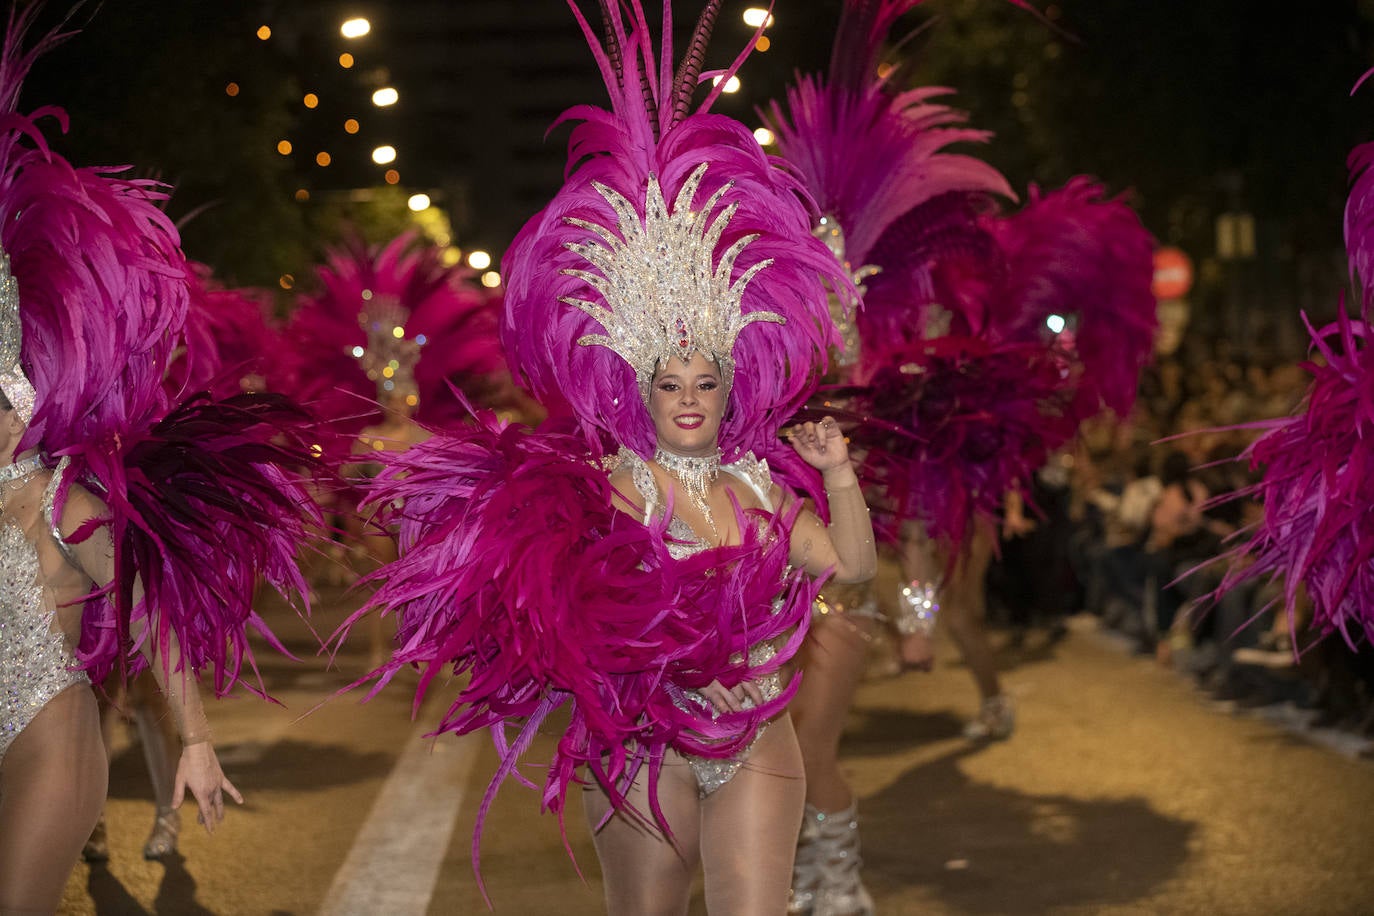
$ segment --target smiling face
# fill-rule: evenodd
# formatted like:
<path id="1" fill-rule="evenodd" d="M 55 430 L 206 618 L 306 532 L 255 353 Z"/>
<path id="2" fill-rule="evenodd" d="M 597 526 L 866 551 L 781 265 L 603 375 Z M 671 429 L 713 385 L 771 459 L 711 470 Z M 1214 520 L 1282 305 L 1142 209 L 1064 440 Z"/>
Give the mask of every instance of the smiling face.
<path id="1" fill-rule="evenodd" d="M 659 446 L 678 455 L 699 456 L 714 454 L 718 447 L 718 436 L 726 405 L 727 396 L 717 364 L 696 351 L 685 362 L 674 356 L 656 372 L 650 390 L 649 407 Z"/>

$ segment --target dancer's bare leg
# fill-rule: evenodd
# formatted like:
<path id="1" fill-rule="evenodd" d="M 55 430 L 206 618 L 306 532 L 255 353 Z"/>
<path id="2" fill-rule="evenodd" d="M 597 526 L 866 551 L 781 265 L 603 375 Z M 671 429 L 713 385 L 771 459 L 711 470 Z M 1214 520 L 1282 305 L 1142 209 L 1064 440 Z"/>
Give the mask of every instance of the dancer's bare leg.
<path id="1" fill-rule="evenodd" d="M 0 916 L 30 916 L 55 912 L 70 872 L 100 814 L 108 785 L 108 766 L 96 702 L 89 685 L 73 685 L 54 698 L 21 733 L 8 750 L 0 768 Z"/>
<path id="2" fill-rule="evenodd" d="M 801 824 L 806 791 L 806 779 L 797 738 L 788 714 L 773 721 L 754 745 L 746 762 L 731 780 L 702 802 L 701 857 L 704 865 L 706 905 L 711 916 L 777 916 L 786 910 L 796 843 Z"/>
<path id="3" fill-rule="evenodd" d="M 145 858 L 158 859 L 176 851 L 180 826 L 180 816 L 172 806 L 175 773 L 179 758 L 180 745 L 174 720 L 151 672 L 145 670 L 135 680 L 129 692 L 131 711 L 139 736 L 155 799 L 155 816 L 153 826 L 143 851 Z"/>
<path id="4" fill-rule="evenodd" d="M 136 678 L 131 688 L 129 698 L 132 714 L 144 752 L 156 804 L 161 809 L 171 808 L 175 772 L 179 757 L 180 747 L 175 725 L 164 698 L 151 674 L 145 671 Z"/>
<path id="5" fill-rule="evenodd" d="M 653 824 L 636 823 L 629 815 L 617 814 L 601 827 L 611 804 L 601 789 L 594 787 L 583 790 L 584 807 L 601 865 L 608 916 L 682 916 L 688 910 L 692 880 L 699 862 L 701 809 L 696 778 L 684 758 L 670 752 L 658 780 L 658 800 L 674 837 L 670 843 Z M 651 818 L 646 772 L 642 771 L 628 794 L 632 808 L 647 818 Z M 737 852 L 743 853 L 745 848 L 736 846 Z"/>
<path id="6" fill-rule="evenodd" d="M 957 561 L 947 580 L 941 595 L 943 604 L 940 617 L 945 623 L 973 677 L 982 699 L 986 700 L 1002 695 L 996 668 L 996 663 L 985 633 L 986 599 L 985 580 L 992 553 L 992 533 L 986 525 L 980 525 L 965 552 Z"/>
<path id="7" fill-rule="evenodd" d="M 840 771 L 838 749 L 847 716 L 863 672 L 869 644 L 876 630 L 876 622 L 866 618 L 851 619 L 841 614 L 828 614 L 815 619 L 799 657 L 800 668 L 805 672 L 797 695 L 789 707 L 805 766 L 807 802 L 822 812 L 831 813 L 847 809 L 853 802 L 853 793 Z"/>

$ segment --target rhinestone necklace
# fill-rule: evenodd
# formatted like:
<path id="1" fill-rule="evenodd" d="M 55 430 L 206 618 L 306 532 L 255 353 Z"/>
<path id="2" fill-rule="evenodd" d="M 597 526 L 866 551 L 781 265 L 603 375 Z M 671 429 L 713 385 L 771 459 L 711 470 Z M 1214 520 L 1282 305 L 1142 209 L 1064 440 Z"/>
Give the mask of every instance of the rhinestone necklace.
<path id="1" fill-rule="evenodd" d="M 36 454 L 29 457 L 0 468 L 0 484 L 7 483 L 29 475 L 45 467 L 41 455 Z"/>
<path id="2" fill-rule="evenodd" d="M 658 446 L 653 460 L 677 481 L 681 490 L 690 502 L 704 517 L 714 536 L 720 538 L 707 502 L 707 495 L 710 487 L 715 481 L 720 470 L 722 453 L 718 449 L 711 455 L 697 457 L 677 455 Z"/>

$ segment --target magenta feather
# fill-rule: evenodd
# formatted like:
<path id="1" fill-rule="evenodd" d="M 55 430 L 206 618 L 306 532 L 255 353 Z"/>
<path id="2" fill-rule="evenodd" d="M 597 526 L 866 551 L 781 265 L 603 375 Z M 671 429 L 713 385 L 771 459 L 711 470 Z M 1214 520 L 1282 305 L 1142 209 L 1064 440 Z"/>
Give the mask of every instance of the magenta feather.
<path id="1" fill-rule="evenodd" d="M 126 442 L 114 469 L 92 460 L 88 475 L 75 481 L 90 484 L 109 507 L 109 517 L 89 522 L 71 538 L 78 542 L 97 526 L 109 525 L 116 547 L 117 583 L 88 601 L 77 656 L 97 682 L 132 660 L 133 671 L 143 665 L 130 637 L 131 624 L 142 620 L 164 659 L 170 635 L 175 637 L 188 671 L 213 670 L 215 692 L 222 696 L 238 683 L 265 696 L 260 677 L 245 681 L 243 667 L 256 668 L 246 632 L 257 632 L 276 650 L 289 655 L 253 609 L 253 597 L 260 575 L 286 597 L 308 595 L 308 588 L 297 565 L 297 546 L 306 539 L 305 522 L 324 524 L 301 474 L 319 467 L 300 431 L 309 418 L 278 394 L 241 394 L 218 402 L 201 395 L 182 404 L 135 441 Z M 132 589 L 135 576 L 141 581 L 145 598 L 135 606 Z M 117 478 L 124 485 L 116 489 L 102 485 Z"/>
<path id="2" fill-rule="evenodd" d="M 1291 621 L 1303 592 L 1311 599 L 1313 629 L 1324 635 L 1338 632 L 1353 646 L 1362 631 L 1366 640 L 1374 638 L 1374 493 L 1374 351 L 1370 319 L 1355 320 L 1342 313 L 1335 323 L 1311 332 L 1316 359 L 1303 364 L 1312 377 L 1303 405 L 1293 416 L 1257 425 L 1267 431 L 1245 451 L 1251 467 L 1264 473 L 1261 481 L 1229 498 L 1256 498 L 1263 506 L 1263 518 L 1230 553 L 1228 568 L 1217 594 L 1258 578 L 1281 581 Z"/>
<path id="3" fill-rule="evenodd" d="M 1374 162 L 1374 142 L 1358 145 L 1347 158 L 1351 185 L 1345 212 L 1344 229 L 1349 266 L 1358 288 L 1362 291 L 1362 301 L 1367 309 L 1374 301 L 1374 171 L 1370 167 Z"/>
<path id="4" fill-rule="evenodd" d="M 1124 417 L 1134 403 L 1140 373 L 1151 357 L 1156 326 L 1156 303 L 1151 289 L 1154 241 L 1133 210 L 1120 198 L 1107 198 L 1101 185 L 1080 175 L 1058 190 L 1043 192 L 1032 185 L 1024 208 L 1006 217 L 988 220 L 988 228 L 997 241 L 1006 264 L 1002 282 L 986 299 L 990 324 L 999 335 L 1016 340 L 1044 339 L 1048 316 L 1058 314 L 1070 323 L 1074 353 L 1083 366 L 1074 407 L 1080 417 L 1092 416 L 1105 406 Z"/>
<path id="5" fill-rule="evenodd" d="M 793 655 L 802 638 L 818 583 L 789 565 L 788 535 L 794 514 L 742 513 L 745 543 L 673 561 L 666 552 L 663 523 L 647 527 L 612 506 L 613 493 L 606 475 L 576 432 L 532 431 L 481 411 L 472 427 L 442 433 L 389 460 L 366 505 L 384 508 L 399 523 L 401 559 L 376 574 L 378 593 L 337 634 L 340 638 L 362 615 L 379 611 L 397 616 L 397 648 L 391 662 L 374 674 L 376 693 L 405 665 L 420 667 L 417 707 L 437 677 L 447 684 L 449 672 L 468 676 L 436 732 L 490 730 L 503 761 L 482 805 L 483 813 L 505 777 L 515 776 L 518 758 L 552 710 L 565 707 L 570 715 L 544 779 L 543 805 L 561 815 L 578 767 L 584 766 L 620 807 L 629 782 L 645 764 L 656 772 L 666 748 L 720 758 L 740 753 L 767 718 L 781 711 L 794 689 L 748 714 L 709 716 L 681 694 L 718 678 L 728 686 L 775 670 Z M 776 659 L 761 668 L 748 667 L 747 648 L 765 639 L 784 642 Z M 513 743 L 506 737 L 508 723 L 519 731 Z"/>
<path id="6" fill-rule="evenodd" d="M 257 390 L 263 386 L 269 367 L 282 357 L 279 332 L 269 321 L 271 306 L 270 294 L 266 290 L 224 287 L 213 280 L 209 266 L 192 263 L 190 273 L 190 290 L 187 320 L 182 332 L 182 341 L 166 374 L 165 386 L 170 397 L 177 399 L 187 394 L 207 390 L 219 397 L 227 397 L 245 390 Z"/>
<path id="7" fill-rule="evenodd" d="M 1068 408 L 1061 359 L 1039 344 L 993 343 L 978 338 L 950 335 L 884 354 L 887 367 L 873 374 L 866 385 L 854 390 L 850 408 L 863 419 L 849 433 L 861 456 L 860 477 L 878 496 L 874 526 L 885 538 L 896 539 L 902 519 L 922 520 L 931 536 L 957 548 L 972 535 L 971 524 L 977 518 L 996 520 L 1006 491 L 1024 488 L 1051 451 L 1071 439 L 1077 425 Z"/>

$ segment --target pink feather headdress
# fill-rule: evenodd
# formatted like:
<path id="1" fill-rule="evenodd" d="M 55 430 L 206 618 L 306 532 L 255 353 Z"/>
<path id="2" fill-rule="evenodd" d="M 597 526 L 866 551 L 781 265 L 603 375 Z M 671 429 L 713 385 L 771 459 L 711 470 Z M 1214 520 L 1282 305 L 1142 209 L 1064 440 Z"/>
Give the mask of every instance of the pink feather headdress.
<path id="1" fill-rule="evenodd" d="M 870 264 L 886 269 L 869 258 L 882 235 L 896 219 L 932 199 L 951 192 L 993 194 L 1015 199 L 1015 194 L 998 170 L 976 158 L 944 151 L 952 143 L 987 141 L 991 133 L 962 126 L 968 115 L 935 101 L 953 90 L 926 86 L 899 92 L 891 84 L 900 67 L 878 77 L 878 54 L 895 21 L 923 0 L 852 0 L 845 4 L 832 51 L 828 79 L 803 74 L 787 91 L 786 109 L 774 101 L 763 115 L 776 136 L 779 150 L 798 173 L 826 217 L 836 220 L 843 235 L 843 254 L 855 269 Z"/>
<path id="2" fill-rule="evenodd" d="M 370 247 L 356 240 L 329 253 L 326 263 L 318 268 L 319 292 L 304 298 L 285 330 L 288 355 L 284 387 L 344 432 L 355 432 L 380 418 L 379 402 L 394 394 L 407 399 L 421 420 L 444 425 L 467 415 L 450 387 L 490 389 L 509 377 L 499 348 L 498 327 L 501 299 L 497 292 L 477 287 L 468 269 L 443 265 L 441 250 L 408 232 L 383 246 Z"/>
<path id="3" fill-rule="evenodd" d="M 829 290 L 852 302 L 854 287 L 827 248 L 810 234 L 815 209 L 803 185 L 774 158 L 765 154 L 745 124 L 709 111 L 719 85 L 692 111 L 707 36 L 720 2 L 712 0 L 701 15 L 687 58 L 673 71 L 671 3 L 663 2 L 662 46 L 655 60 L 649 25 L 640 5 L 602 1 L 606 43 L 599 42 L 576 3 L 570 1 L 611 95 L 611 111 L 584 104 L 564 112 L 561 121 L 574 121 L 565 183 L 552 202 L 521 229 L 504 260 L 507 288 L 502 338 L 515 375 L 552 409 L 568 407 L 594 451 L 620 445 L 648 457 L 656 440 L 644 399 L 647 379 L 664 358 L 699 351 L 719 363 L 730 387 L 729 408 L 719 438 L 726 462 L 751 449 L 769 453 L 777 432 L 810 393 L 837 334 L 826 303 Z M 752 47 L 753 41 L 720 77 L 729 79 Z"/>

